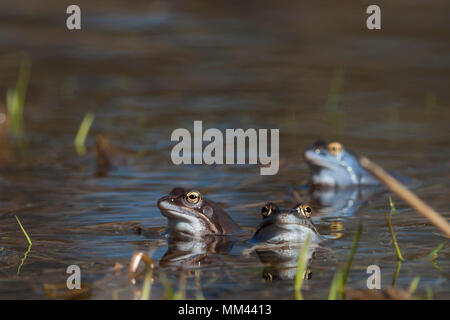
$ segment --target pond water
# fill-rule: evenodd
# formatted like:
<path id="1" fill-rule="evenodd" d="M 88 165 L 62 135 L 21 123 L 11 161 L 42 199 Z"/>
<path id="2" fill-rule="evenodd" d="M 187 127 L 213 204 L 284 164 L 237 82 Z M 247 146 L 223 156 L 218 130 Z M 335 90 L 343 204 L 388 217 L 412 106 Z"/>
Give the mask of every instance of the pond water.
<path id="1" fill-rule="evenodd" d="M 168 249 L 167 238 L 162 235 L 167 223 L 155 203 L 175 186 L 198 189 L 220 204 L 247 231 L 227 253 L 208 253 L 200 264 L 184 262 L 184 270 L 172 265 L 158 268 L 151 298 L 163 299 L 165 278 L 176 291 L 186 276 L 186 298 L 257 299 L 293 299 L 294 293 L 293 266 L 255 253 L 243 254 L 250 246 L 246 241 L 260 222 L 260 208 L 265 201 L 277 201 L 286 208 L 295 204 L 291 191 L 297 191 L 305 202 L 314 201 L 303 187 L 310 175 L 302 156 L 303 150 L 319 138 L 341 141 L 347 148 L 369 157 L 387 169 L 421 182 L 415 192 L 446 218 L 450 218 L 449 182 L 450 54 L 448 3 L 442 0 L 429 3 L 398 1 L 382 4 L 382 31 L 370 31 L 365 28 L 365 4 L 351 1 L 302 3 L 283 1 L 215 1 L 193 4 L 163 2 L 78 1 L 82 11 L 82 31 L 68 31 L 65 26 L 66 8 L 60 1 L 43 1 L 31 4 L 23 0 L 0 3 L 0 95 L 15 85 L 23 55 L 31 60 L 31 75 L 24 111 L 24 137 L 19 145 L 8 134 L 8 119 L 0 128 L 0 299 L 66 298 L 67 291 L 53 289 L 67 280 L 66 268 L 73 264 L 81 267 L 82 285 L 88 287 L 83 299 L 129 299 L 139 296 L 143 281 L 143 274 L 132 285 L 126 271 L 134 251 L 146 251 L 158 264 Z M 404 260 L 396 277 L 395 286 L 406 291 L 415 277 L 420 277 L 415 296 L 423 299 L 431 289 L 434 299 L 449 299 L 450 250 L 446 243 L 432 263 L 425 256 L 447 239 L 431 224 L 394 195 L 384 192 L 363 200 L 345 193 L 336 195 L 331 204 L 352 206 L 344 216 L 333 208 L 316 208 L 314 220 L 322 234 L 337 234 L 336 239 L 322 242 L 309 266 L 313 276 L 302 286 L 305 299 L 327 299 L 332 279 L 347 259 L 359 223 L 364 227 L 350 271 L 347 286 L 357 289 L 366 289 L 367 266 L 378 265 L 381 269 L 382 288 L 390 287 L 399 266 L 384 214 L 389 208 L 389 195 L 394 199 L 398 212 L 391 219 Z M 280 170 L 276 176 L 260 176 L 260 165 L 174 165 L 170 159 L 172 130 L 179 128 L 193 129 L 193 120 L 202 120 L 204 128 L 280 128 Z M 116 165 L 106 177 L 95 177 L 95 157 L 92 151 L 97 133 L 102 133 L 119 153 Z M 89 111 L 96 115 L 86 142 L 89 151 L 80 157 L 72 144 L 80 123 Z M 28 243 L 16 220 L 17 215 L 34 244 L 26 255 Z M 5 115 L 6 103 L 0 99 L 0 112 Z"/>

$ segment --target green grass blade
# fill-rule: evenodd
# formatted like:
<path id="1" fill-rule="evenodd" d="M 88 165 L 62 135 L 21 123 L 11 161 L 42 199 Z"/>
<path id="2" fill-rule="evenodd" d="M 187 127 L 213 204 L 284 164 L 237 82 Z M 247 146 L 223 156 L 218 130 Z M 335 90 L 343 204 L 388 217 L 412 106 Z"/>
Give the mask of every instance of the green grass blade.
<path id="1" fill-rule="evenodd" d="M 394 201 L 393 202 L 392 197 L 389 197 L 390 209 L 390 215 L 392 218 L 392 214 L 396 214 L 397 212 Z"/>
<path id="2" fill-rule="evenodd" d="M 426 296 L 428 300 L 433 300 L 433 292 L 430 286 L 427 285 L 426 288 Z"/>
<path id="3" fill-rule="evenodd" d="M 402 265 L 402 263 L 403 262 L 399 261 L 398 260 L 397 265 L 394 275 L 392 282 L 392 287 L 395 287 L 398 276 Z"/>
<path id="4" fill-rule="evenodd" d="M 164 288 L 165 295 L 166 299 L 171 300 L 175 300 L 175 298 L 173 290 L 169 280 L 165 274 L 161 272 L 160 277 L 161 281 Z"/>
<path id="5" fill-rule="evenodd" d="M 359 224 L 358 227 L 357 231 L 354 236 L 353 241 L 353 242 L 349 256 L 346 263 L 344 267 L 341 284 L 340 291 L 340 299 L 344 299 L 345 295 L 344 294 L 344 287 L 347 281 L 351 266 L 353 259 L 355 253 L 362 233 L 362 228 L 363 230 L 362 224 Z"/>
<path id="6" fill-rule="evenodd" d="M 394 247 L 399 261 L 404 261 L 404 259 L 401 253 L 393 228 L 390 217 L 387 213 L 388 212 L 385 212 L 385 216 L 389 230 Z"/>
<path id="7" fill-rule="evenodd" d="M 427 255 L 428 259 L 433 260 L 437 258 L 437 255 L 440 250 L 444 247 L 445 243 L 446 242 L 443 242 L 441 243 Z"/>
<path id="8" fill-rule="evenodd" d="M 18 79 L 15 88 L 8 88 L 6 96 L 6 102 L 8 115 L 10 119 L 10 125 L 9 127 L 10 133 L 17 137 L 21 137 L 23 133 L 23 112 L 26 96 L 30 75 L 31 64 L 29 59 L 30 58 L 26 57 L 22 59 L 19 71 Z"/>
<path id="9" fill-rule="evenodd" d="M 93 113 L 87 113 L 83 119 L 81 123 L 75 138 L 74 141 L 74 145 L 76 150 L 78 154 L 82 155 L 86 153 L 85 141 L 91 126 L 94 120 L 95 116 Z"/>
<path id="10" fill-rule="evenodd" d="M 174 299 L 177 300 L 185 300 L 186 294 L 186 285 L 187 277 L 186 273 L 180 273 L 179 278 L 179 287 L 177 291 L 174 296 Z"/>
<path id="11" fill-rule="evenodd" d="M 32 244 L 32 242 L 26 231 L 22 225 L 18 217 L 16 215 L 15 217 L 16 219 L 29 244 L 28 247 L 27 251 L 25 253 L 23 258 L 22 258 L 17 270 L 17 275 L 21 274 L 20 273 L 20 271 L 28 255 L 31 250 Z"/>
<path id="12" fill-rule="evenodd" d="M 185 300 L 185 295 L 184 291 L 180 290 L 179 290 L 174 294 L 174 298 L 172 299 L 177 300 Z"/>
<path id="13" fill-rule="evenodd" d="M 17 277 L 20 273 L 20 271 L 24 263 L 27 258 L 28 255 L 31 250 L 32 245 L 30 243 L 29 245 L 23 257 L 24 258 L 22 258 L 17 270 Z"/>
<path id="14" fill-rule="evenodd" d="M 433 260 L 429 260 L 429 261 L 433 267 L 441 273 L 444 274 L 444 272 L 442 268 L 436 263 L 437 262 Z"/>
<path id="15" fill-rule="evenodd" d="M 412 281 L 409 288 L 408 292 L 412 295 L 416 290 L 419 282 L 420 281 L 420 277 L 415 277 Z"/>
<path id="16" fill-rule="evenodd" d="M 296 300 L 303 300 L 303 297 L 301 293 L 301 288 L 303 283 L 306 270 L 308 261 L 308 253 L 311 235 L 312 234 L 308 234 L 306 241 L 303 246 L 299 249 L 299 254 L 297 264 L 297 272 L 296 274 L 294 287 L 295 295 Z"/>
<path id="17" fill-rule="evenodd" d="M 32 246 L 32 242 L 26 231 L 22 225 L 18 217 L 16 215 L 15 217 L 19 225 L 27 240 L 30 246 L 31 244 Z"/>
<path id="18" fill-rule="evenodd" d="M 153 270 L 151 269 L 149 270 L 148 270 L 145 277 L 142 291 L 141 300 L 150 300 L 152 284 L 153 274 Z"/>
<path id="19" fill-rule="evenodd" d="M 342 283 L 342 274 L 340 271 L 336 271 L 336 272 L 333 278 L 332 283 L 330 287 L 329 293 L 328 300 L 336 300 L 338 297 L 338 292 L 340 292 L 341 291 L 340 286 Z"/>

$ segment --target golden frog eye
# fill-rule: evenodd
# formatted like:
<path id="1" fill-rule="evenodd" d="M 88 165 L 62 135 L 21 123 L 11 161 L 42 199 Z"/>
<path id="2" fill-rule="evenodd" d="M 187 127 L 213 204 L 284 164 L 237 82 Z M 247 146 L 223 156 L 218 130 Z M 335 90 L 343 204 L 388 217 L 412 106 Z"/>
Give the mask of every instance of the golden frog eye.
<path id="1" fill-rule="evenodd" d="M 328 144 L 328 151 L 333 155 L 337 155 L 341 153 L 343 149 L 343 145 L 338 142 L 332 142 Z"/>
<path id="2" fill-rule="evenodd" d="M 301 211 L 304 216 L 309 218 L 311 216 L 312 212 L 312 210 L 310 206 L 305 204 L 301 206 Z"/>
<path id="3" fill-rule="evenodd" d="M 272 203 L 268 203 L 261 209 L 261 213 L 264 219 L 265 218 L 266 218 L 271 215 L 271 214 L 277 210 L 277 206 Z"/>
<path id="4" fill-rule="evenodd" d="M 188 203 L 193 204 L 197 204 L 200 200 L 200 193 L 195 191 L 191 191 L 187 193 L 186 193 L 185 197 Z"/>

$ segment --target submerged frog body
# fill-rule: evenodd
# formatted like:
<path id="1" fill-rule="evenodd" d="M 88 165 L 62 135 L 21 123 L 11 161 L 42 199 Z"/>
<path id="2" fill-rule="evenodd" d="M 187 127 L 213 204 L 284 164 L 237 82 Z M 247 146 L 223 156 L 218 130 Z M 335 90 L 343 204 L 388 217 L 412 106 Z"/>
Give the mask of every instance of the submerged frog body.
<path id="1" fill-rule="evenodd" d="M 311 181 L 313 185 L 332 187 L 343 187 L 363 185 L 366 186 L 377 186 L 381 183 L 361 166 L 356 155 L 347 150 L 338 142 L 326 143 L 322 141 L 318 141 L 304 152 L 304 158 L 310 167 L 312 172 Z"/>
<path id="2" fill-rule="evenodd" d="M 174 188 L 170 194 L 159 199 L 157 204 L 162 213 L 168 220 L 168 232 L 170 236 L 179 236 L 199 238 L 206 235 L 232 235 L 240 231 L 239 227 L 225 211 L 215 203 L 207 199 L 199 192 L 194 190 L 186 191 L 181 188 Z"/>
<path id="3" fill-rule="evenodd" d="M 312 222 L 310 217 L 312 210 L 308 205 L 299 204 L 288 210 L 279 208 L 274 203 L 268 203 L 262 209 L 263 222 L 259 226 L 253 237 L 250 241 L 254 243 L 258 243 L 262 242 L 270 244 L 295 243 L 304 242 L 307 240 L 309 234 L 311 243 L 321 241 L 321 237 Z"/>

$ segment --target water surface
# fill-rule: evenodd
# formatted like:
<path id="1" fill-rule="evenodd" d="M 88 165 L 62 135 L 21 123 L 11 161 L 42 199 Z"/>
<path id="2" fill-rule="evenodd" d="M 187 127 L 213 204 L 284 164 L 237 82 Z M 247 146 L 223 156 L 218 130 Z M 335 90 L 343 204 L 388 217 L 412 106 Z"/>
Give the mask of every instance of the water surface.
<path id="1" fill-rule="evenodd" d="M 278 201 L 285 206 L 293 206 L 292 189 L 309 202 L 309 194 L 300 188 L 310 176 L 301 152 L 319 138 L 341 141 L 345 146 L 376 161 L 385 168 L 420 181 L 418 195 L 446 217 L 450 218 L 448 194 L 449 183 L 450 55 L 448 4 L 444 1 L 425 3 L 398 1 L 383 5 L 382 31 L 365 30 L 365 5 L 352 1 L 308 4 L 262 1 L 239 2 L 217 1 L 201 4 L 137 1 L 125 4 L 119 1 L 79 2 L 82 12 L 82 30 L 70 32 L 65 28 L 65 7 L 58 1 L 0 3 L 0 92 L 15 85 L 22 55 L 31 58 L 31 78 L 25 108 L 25 148 L 20 151 L 8 137 L 5 123 L 0 128 L 0 299 L 65 298 L 48 289 L 66 280 L 66 266 L 77 263 L 82 269 L 82 283 L 89 287 L 88 299 L 126 299 L 138 296 L 143 277 L 134 285 L 127 279 L 126 268 L 134 251 L 146 250 L 158 263 L 167 250 L 167 239 L 161 235 L 167 223 L 155 203 L 175 186 L 194 187 L 225 207 L 235 220 L 249 231 L 227 254 L 210 254 L 206 263 L 188 268 L 187 298 L 199 297 L 198 277 L 204 298 L 293 299 L 293 279 L 267 280 L 267 269 L 256 254 L 243 255 L 252 230 L 260 221 L 260 206 L 264 201 Z M 342 228 L 337 239 L 322 243 L 311 263 L 312 278 L 305 283 L 303 293 L 306 299 L 326 299 L 335 271 L 345 263 L 359 222 L 363 224 L 363 233 L 351 269 L 348 286 L 361 289 L 366 287 L 366 267 L 375 263 L 382 268 L 382 288 L 390 287 L 398 264 L 383 212 L 389 209 L 388 193 L 379 194 L 344 218 L 334 217 L 333 212 L 319 212 L 314 219 L 322 233 L 330 234 L 338 219 Z M 280 172 L 274 176 L 259 176 L 259 166 L 172 165 L 170 133 L 177 128 L 193 129 L 193 120 L 202 120 L 204 128 L 280 128 Z M 407 289 L 414 277 L 421 277 L 416 295 L 423 298 L 428 286 L 436 299 L 449 299 L 450 252 L 446 244 L 434 264 L 423 258 L 446 239 L 430 223 L 393 195 L 399 212 L 392 220 L 404 259 L 396 281 L 397 288 Z M 104 134 L 121 153 L 120 161 L 106 178 L 94 177 L 95 159 L 92 152 L 79 157 L 72 144 L 79 125 L 87 111 L 95 113 L 95 120 L 86 145 L 92 149 L 96 132 Z M 176 290 L 183 272 L 175 268 L 162 268 L 153 287 L 152 298 L 164 298 L 161 278 L 165 275 Z M 21 266 L 28 244 L 14 216 L 18 216 L 34 243 Z M 143 233 L 135 233 L 135 224 L 141 225 Z M 125 267 L 116 273 L 116 262 Z M 6 108 L 2 99 L 0 109 L 4 114 Z"/>

